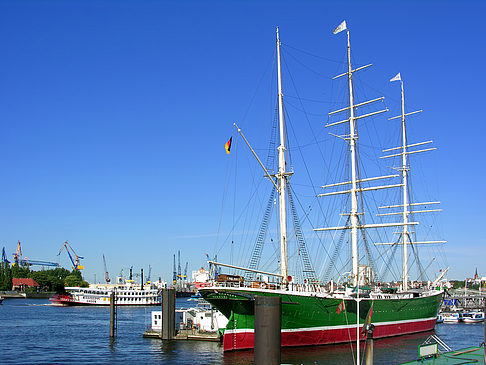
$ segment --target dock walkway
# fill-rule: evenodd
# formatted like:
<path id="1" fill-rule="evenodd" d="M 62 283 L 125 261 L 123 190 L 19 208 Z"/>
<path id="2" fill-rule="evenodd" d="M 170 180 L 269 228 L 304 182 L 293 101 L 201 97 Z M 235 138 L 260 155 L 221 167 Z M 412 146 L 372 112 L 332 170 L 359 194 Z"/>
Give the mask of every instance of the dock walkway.
<path id="1" fill-rule="evenodd" d="M 448 365 L 467 364 L 472 363 L 481 365 L 482 364 L 484 365 L 484 348 L 480 347 L 470 347 L 456 351 L 452 351 L 440 354 L 436 357 L 432 357 L 423 359 L 417 359 L 417 360 L 401 364 L 402 365 L 418 364 L 435 365 Z"/>
<path id="2" fill-rule="evenodd" d="M 203 341 L 220 342 L 220 337 L 218 333 L 210 332 L 205 332 L 194 330 L 188 329 L 190 330 L 179 330 L 173 340 L 192 340 Z M 156 338 L 161 339 L 162 336 L 160 332 L 149 329 L 143 333 L 143 338 Z"/>

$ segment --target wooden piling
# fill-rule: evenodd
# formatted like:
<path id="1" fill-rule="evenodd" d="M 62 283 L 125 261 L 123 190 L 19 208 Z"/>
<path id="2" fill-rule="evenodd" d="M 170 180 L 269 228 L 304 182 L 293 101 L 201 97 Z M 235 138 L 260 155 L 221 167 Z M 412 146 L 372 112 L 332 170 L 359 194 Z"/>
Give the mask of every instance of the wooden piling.
<path id="1" fill-rule="evenodd" d="M 254 334 L 254 363 L 257 365 L 274 365 L 281 364 L 281 297 L 273 297 L 255 296 Z"/>
<path id="2" fill-rule="evenodd" d="M 110 294 L 110 328 L 109 332 L 111 338 L 114 338 L 116 333 L 116 324 L 117 320 L 116 315 L 116 305 L 115 300 L 116 302 L 116 296 L 114 291 L 113 290 Z"/>

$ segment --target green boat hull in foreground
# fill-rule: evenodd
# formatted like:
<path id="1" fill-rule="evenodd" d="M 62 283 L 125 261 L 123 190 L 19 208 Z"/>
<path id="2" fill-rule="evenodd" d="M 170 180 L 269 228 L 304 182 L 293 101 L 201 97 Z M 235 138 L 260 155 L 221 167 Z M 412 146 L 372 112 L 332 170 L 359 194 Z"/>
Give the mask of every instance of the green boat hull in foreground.
<path id="1" fill-rule="evenodd" d="M 200 290 L 201 295 L 229 319 L 224 336 L 223 345 L 224 351 L 254 348 L 254 296 L 280 296 L 282 300 L 282 346 L 303 346 L 339 343 L 357 341 L 357 302 L 355 298 L 347 297 L 345 298 L 318 292 L 303 292 L 214 286 Z M 379 294 L 360 299 L 359 310 L 359 322 L 361 327 L 372 305 L 371 323 L 375 326 L 374 338 L 388 337 L 419 332 L 429 331 L 433 329 L 441 302 L 443 292 L 436 290 L 420 294 Z M 340 311 L 337 307 L 344 301 L 344 310 Z"/>

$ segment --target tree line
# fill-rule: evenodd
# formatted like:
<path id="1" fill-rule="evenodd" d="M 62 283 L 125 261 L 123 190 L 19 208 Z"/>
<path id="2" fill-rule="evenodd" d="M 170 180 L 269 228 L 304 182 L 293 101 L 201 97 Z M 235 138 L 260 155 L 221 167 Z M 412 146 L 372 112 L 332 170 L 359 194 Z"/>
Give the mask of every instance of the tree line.
<path id="1" fill-rule="evenodd" d="M 18 264 L 10 264 L 7 262 L 0 262 L 0 291 L 8 291 L 12 290 L 12 278 L 33 278 L 39 285 L 39 290 L 44 291 L 64 292 L 64 286 L 75 286 L 88 287 L 88 283 L 84 281 L 80 272 L 76 270 L 70 271 L 63 268 L 59 268 L 35 271 L 30 269 L 30 267 L 19 266 Z"/>

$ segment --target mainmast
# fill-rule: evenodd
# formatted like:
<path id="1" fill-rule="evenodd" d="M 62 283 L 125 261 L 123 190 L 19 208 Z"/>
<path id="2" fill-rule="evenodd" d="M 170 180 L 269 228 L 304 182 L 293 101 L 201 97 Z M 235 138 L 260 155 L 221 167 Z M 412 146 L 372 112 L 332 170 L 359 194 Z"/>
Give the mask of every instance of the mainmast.
<path id="1" fill-rule="evenodd" d="M 280 259 L 281 274 L 283 277 L 283 283 L 288 284 L 287 247 L 286 204 L 286 178 L 287 174 L 285 170 L 286 167 L 285 154 L 286 149 L 285 144 L 285 132 L 284 117 L 283 104 L 282 81 L 281 66 L 280 49 L 279 30 L 277 26 L 277 54 L 278 76 L 278 95 L 279 117 L 280 144 L 278 147 L 279 165 L 278 172 L 276 176 L 278 181 L 279 203 L 280 231 L 280 238 L 281 260 Z"/>
<path id="2" fill-rule="evenodd" d="M 356 172 L 356 142 L 358 137 L 355 132 L 354 102 L 353 87 L 351 60 L 350 36 L 349 29 L 346 28 L 347 36 L 348 75 L 349 105 L 350 116 L 349 119 L 349 127 L 350 131 L 349 140 L 351 164 L 351 210 L 350 214 L 351 232 L 352 267 L 354 286 L 358 285 L 359 265 L 358 242 L 358 206 Z"/>
<path id="3" fill-rule="evenodd" d="M 396 226 L 401 224 L 392 223 L 378 224 L 360 224 L 358 217 L 361 213 L 358 210 L 358 194 L 362 192 L 401 186 L 400 184 L 380 186 L 362 187 L 361 184 L 377 180 L 398 177 L 398 175 L 391 175 L 358 179 L 357 147 L 358 136 L 356 132 L 356 125 L 358 120 L 367 117 L 379 114 L 388 111 L 388 109 L 380 110 L 366 114 L 357 115 L 357 108 L 385 99 L 382 97 L 355 104 L 353 89 L 353 73 L 366 68 L 372 65 L 369 64 L 352 70 L 351 59 L 350 33 L 344 20 L 332 33 L 336 34 L 346 30 L 347 36 L 347 53 L 348 63 L 347 72 L 334 77 L 333 80 L 343 76 L 348 77 L 349 106 L 341 109 L 330 112 L 329 116 L 349 111 L 349 117 L 350 118 L 327 124 L 326 127 L 335 126 L 348 123 L 349 127 L 349 134 L 345 135 L 333 135 L 345 141 L 349 144 L 350 159 L 351 168 L 350 175 L 350 181 L 348 181 L 324 185 L 323 188 L 328 188 L 342 186 L 349 186 L 348 190 L 335 191 L 328 193 L 320 194 L 317 196 L 326 196 L 344 194 L 351 194 L 350 224 L 345 226 L 317 228 L 313 231 L 351 230 L 351 246 L 352 268 L 353 285 L 358 286 L 360 282 L 360 272 L 358 242 L 358 229 L 385 227 Z"/>

